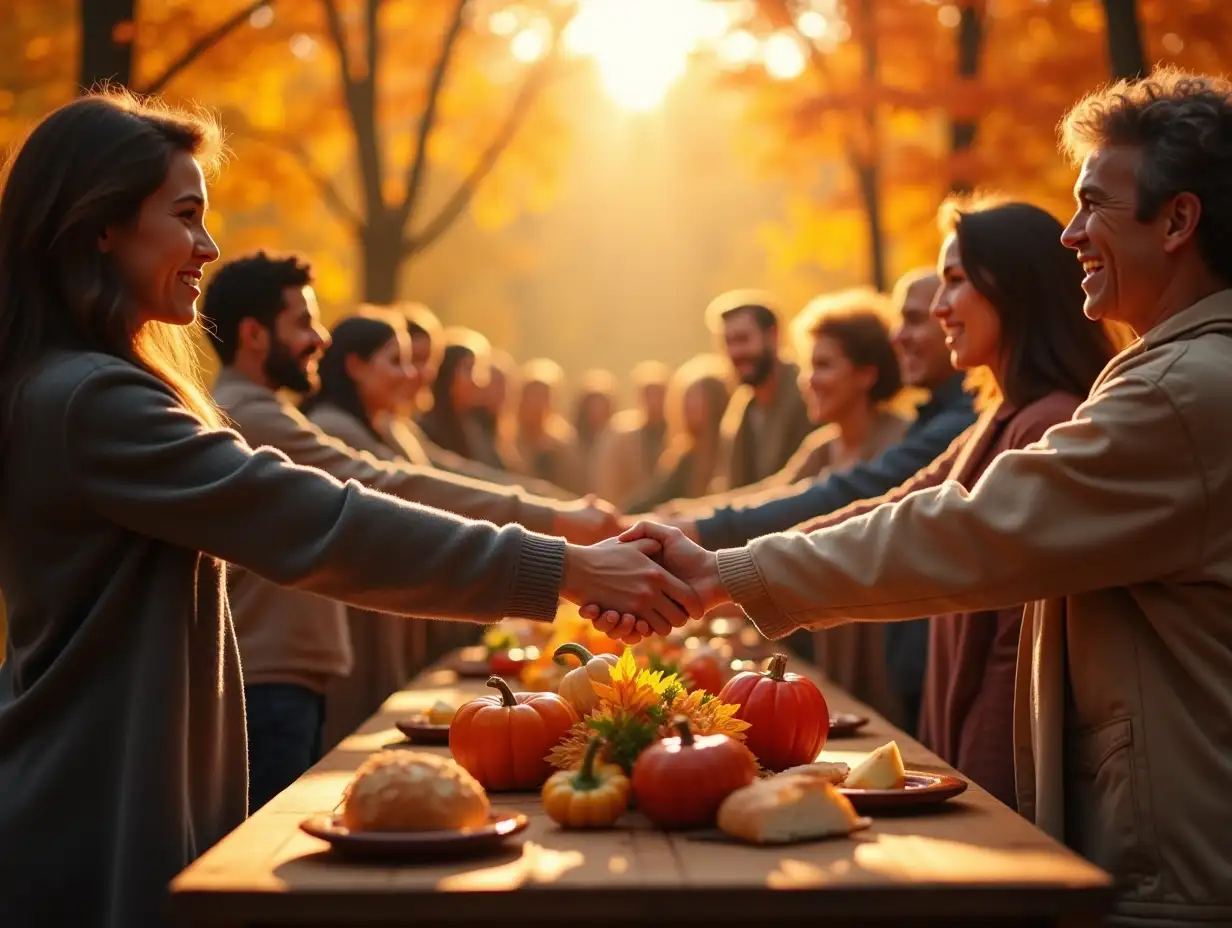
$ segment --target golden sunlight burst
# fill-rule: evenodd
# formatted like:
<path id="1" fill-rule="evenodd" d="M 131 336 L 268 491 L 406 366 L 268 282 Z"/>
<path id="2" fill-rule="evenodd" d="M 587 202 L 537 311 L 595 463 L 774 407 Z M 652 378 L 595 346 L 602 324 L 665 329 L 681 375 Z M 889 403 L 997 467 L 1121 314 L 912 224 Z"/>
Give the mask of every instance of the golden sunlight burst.
<path id="1" fill-rule="evenodd" d="M 729 27 L 724 8 L 707 0 L 584 0 L 564 36 L 565 46 L 571 53 L 588 57 L 595 62 L 605 91 L 619 106 L 636 111 L 648 111 L 659 105 L 685 71 L 691 54 L 701 42 L 714 39 Z"/>

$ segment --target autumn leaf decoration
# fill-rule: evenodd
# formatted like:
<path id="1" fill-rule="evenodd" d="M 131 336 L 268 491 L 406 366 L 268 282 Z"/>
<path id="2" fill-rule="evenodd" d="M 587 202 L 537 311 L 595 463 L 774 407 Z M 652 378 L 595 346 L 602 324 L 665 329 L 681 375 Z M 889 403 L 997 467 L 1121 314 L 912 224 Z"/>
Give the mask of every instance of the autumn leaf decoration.
<path id="1" fill-rule="evenodd" d="M 672 734 L 671 720 L 680 715 L 686 716 L 695 735 L 725 734 L 742 741 L 748 723 L 733 717 L 739 706 L 724 703 L 702 691 L 687 692 L 679 676 L 659 670 L 639 669 L 631 650 L 626 649 L 612 670 L 610 686 L 596 682 L 591 684 L 600 701 L 598 707 L 573 726 L 569 734 L 549 753 L 547 760 L 559 769 L 574 769 L 580 765 L 591 738 L 597 732 L 605 741 L 604 759 L 629 772 L 638 755 L 654 741 Z"/>

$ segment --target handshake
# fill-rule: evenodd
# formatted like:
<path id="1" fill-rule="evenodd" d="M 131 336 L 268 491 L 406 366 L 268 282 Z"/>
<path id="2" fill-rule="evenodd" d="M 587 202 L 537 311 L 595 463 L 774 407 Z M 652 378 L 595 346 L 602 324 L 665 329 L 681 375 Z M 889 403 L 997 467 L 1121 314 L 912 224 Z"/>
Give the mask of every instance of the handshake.
<path id="1" fill-rule="evenodd" d="M 585 547 L 569 544 L 566 553 L 561 596 L 581 607 L 581 616 L 591 621 L 597 630 L 632 645 L 650 634 L 664 635 L 730 600 L 719 574 L 717 556 L 694 543 L 677 528 L 642 520 L 616 537 Z"/>

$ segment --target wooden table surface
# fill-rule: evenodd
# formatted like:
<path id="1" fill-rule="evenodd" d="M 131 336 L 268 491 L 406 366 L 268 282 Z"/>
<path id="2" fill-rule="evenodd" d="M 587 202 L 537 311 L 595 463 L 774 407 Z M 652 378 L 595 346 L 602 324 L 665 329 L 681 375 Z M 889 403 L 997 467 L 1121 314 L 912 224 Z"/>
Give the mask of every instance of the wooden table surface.
<path id="1" fill-rule="evenodd" d="M 828 926 L 865 924 L 1095 925 L 1112 902 L 1108 876 L 1052 840 L 972 783 L 965 794 L 926 814 L 877 816 L 871 828 L 851 837 L 775 848 L 722 843 L 654 830 L 638 813 L 627 813 L 615 831 L 561 831 L 543 814 L 537 794 L 492 794 L 493 806 L 528 813 L 531 827 L 501 856 L 430 865 L 394 866 L 342 862 L 330 854 L 327 844 L 303 833 L 298 826 L 310 814 L 336 809 L 354 771 L 370 753 L 404 740 L 393 723 L 443 698 L 459 702 L 484 690 L 483 681 L 459 680 L 451 670 L 436 669 L 421 675 L 306 774 L 180 875 L 172 885 L 174 911 L 183 926 L 219 928 L 265 925 L 454 924 L 571 922 L 584 927 L 640 921 L 650 923 L 819 921 Z M 873 720 L 857 737 L 829 741 L 821 758 L 850 762 L 889 740 L 897 740 L 909 769 L 953 773 L 941 760 L 837 688 L 821 680 L 832 712 L 854 711 Z M 424 747 L 419 750 L 447 753 L 447 747 Z"/>

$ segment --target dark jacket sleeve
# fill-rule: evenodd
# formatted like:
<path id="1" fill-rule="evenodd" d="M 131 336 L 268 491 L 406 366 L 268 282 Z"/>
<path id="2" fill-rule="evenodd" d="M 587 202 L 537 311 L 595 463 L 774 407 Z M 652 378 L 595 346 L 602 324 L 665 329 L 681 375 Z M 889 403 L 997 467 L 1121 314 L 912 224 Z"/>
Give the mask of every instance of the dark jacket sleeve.
<path id="1" fill-rule="evenodd" d="M 554 616 L 563 569 L 564 543 L 511 526 L 499 529 L 487 522 L 471 522 L 368 489 L 353 480 L 344 483 L 316 469 L 291 464 L 281 452 L 265 448 L 254 451 L 233 431 L 206 429 L 158 379 L 124 362 L 102 363 L 76 386 L 66 404 L 62 442 L 84 505 L 131 532 L 204 553 L 246 569 L 273 582 L 384 612 L 491 622 L 510 615 L 547 620 Z"/>
<path id="2" fill-rule="evenodd" d="M 795 494 L 743 507 L 734 505 L 718 509 L 709 517 L 698 521 L 697 528 L 701 544 L 710 550 L 740 546 L 755 538 L 786 530 L 860 500 L 878 496 L 900 485 L 943 453 L 962 432 L 974 423 L 976 416 L 970 409 L 946 409 L 907 434 L 901 443 L 890 448 L 873 460 L 845 471 L 832 473 Z"/>

